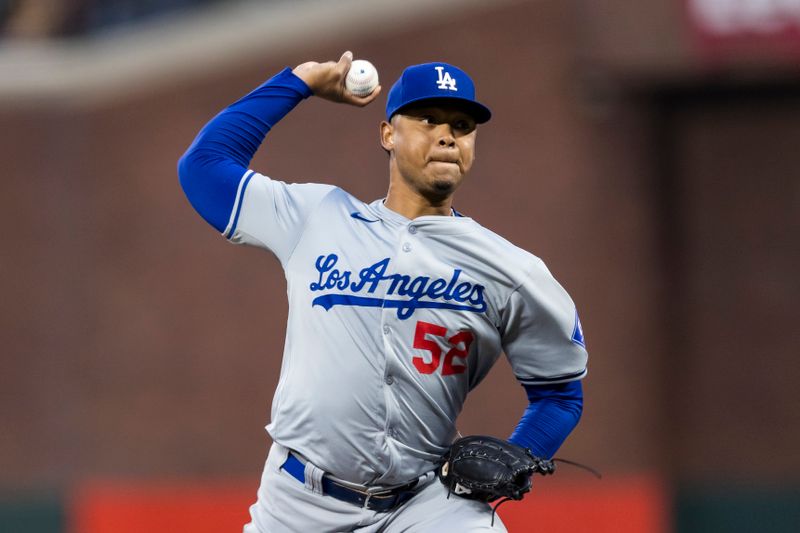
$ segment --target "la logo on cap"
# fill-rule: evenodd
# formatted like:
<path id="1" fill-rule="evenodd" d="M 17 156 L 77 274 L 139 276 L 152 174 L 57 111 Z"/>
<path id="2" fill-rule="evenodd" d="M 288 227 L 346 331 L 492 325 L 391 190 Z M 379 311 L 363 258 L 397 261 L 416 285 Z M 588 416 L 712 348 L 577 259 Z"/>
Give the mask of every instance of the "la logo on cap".
<path id="1" fill-rule="evenodd" d="M 441 104 L 445 100 L 459 107 L 475 118 L 477 124 L 483 124 L 491 118 L 491 111 L 483 104 L 476 100 L 474 83 L 468 74 L 456 66 L 443 62 L 433 62 L 409 66 L 405 69 L 389 91 L 386 104 L 386 117 L 389 122 L 395 114 L 412 104 L 421 104 L 428 100 L 437 100 L 436 105 Z"/>
<path id="2" fill-rule="evenodd" d="M 448 89 L 452 91 L 457 91 L 456 85 L 456 81 L 448 72 L 444 71 L 444 66 L 434 66 L 438 73 L 437 87 L 440 89 Z"/>

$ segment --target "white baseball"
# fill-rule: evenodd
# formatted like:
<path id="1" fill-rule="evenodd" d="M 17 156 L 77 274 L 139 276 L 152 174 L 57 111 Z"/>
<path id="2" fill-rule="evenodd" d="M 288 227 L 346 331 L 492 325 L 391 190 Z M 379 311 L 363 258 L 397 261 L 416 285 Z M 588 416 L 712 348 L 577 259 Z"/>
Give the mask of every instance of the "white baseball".
<path id="1" fill-rule="evenodd" d="M 353 60 L 345 81 L 345 85 L 348 91 L 357 96 L 366 96 L 372 93 L 379 83 L 378 73 L 375 67 L 368 60 Z"/>

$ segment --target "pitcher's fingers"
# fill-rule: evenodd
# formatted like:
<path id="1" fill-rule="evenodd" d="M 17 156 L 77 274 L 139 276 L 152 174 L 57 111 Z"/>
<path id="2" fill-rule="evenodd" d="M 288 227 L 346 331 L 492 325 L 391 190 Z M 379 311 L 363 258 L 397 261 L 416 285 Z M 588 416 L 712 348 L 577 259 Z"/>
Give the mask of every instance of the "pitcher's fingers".
<path id="1" fill-rule="evenodd" d="M 361 107 L 368 105 L 378 97 L 382 88 L 379 84 L 370 94 L 363 96 L 358 96 L 353 94 L 348 91 L 347 93 L 348 97 L 348 102 L 354 105 Z"/>

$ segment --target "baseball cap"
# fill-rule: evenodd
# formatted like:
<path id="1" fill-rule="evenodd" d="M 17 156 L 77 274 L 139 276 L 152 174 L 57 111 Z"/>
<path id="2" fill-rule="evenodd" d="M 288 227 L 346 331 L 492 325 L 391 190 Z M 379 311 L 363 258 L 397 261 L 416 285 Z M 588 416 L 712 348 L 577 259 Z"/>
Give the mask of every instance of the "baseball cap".
<path id="1" fill-rule="evenodd" d="M 468 74 L 456 66 L 439 62 L 414 65 L 406 68 L 390 90 L 387 98 L 386 111 L 387 120 L 407 106 L 429 100 L 432 104 L 445 102 L 459 105 L 479 123 L 486 123 L 491 117 L 491 110 L 475 99 L 475 86 Z"/>

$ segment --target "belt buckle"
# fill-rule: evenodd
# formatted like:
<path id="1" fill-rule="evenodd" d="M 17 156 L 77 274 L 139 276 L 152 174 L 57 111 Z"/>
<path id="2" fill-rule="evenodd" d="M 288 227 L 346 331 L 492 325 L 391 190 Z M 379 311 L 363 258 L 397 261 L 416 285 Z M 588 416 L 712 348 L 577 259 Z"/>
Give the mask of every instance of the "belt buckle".
<path id="1" fill-rule="evenodd" d="M 367 511 L 370 500 L 373 496 L 377 497 L 381 497 L 385 495 L 390 495 L 393 491 L 393 489 L 385 489 L 377 490 L 377 488 L 367 488 L 367 490 L 362 492 L 366 497 L 363 504 L 363 509 Z"/>

